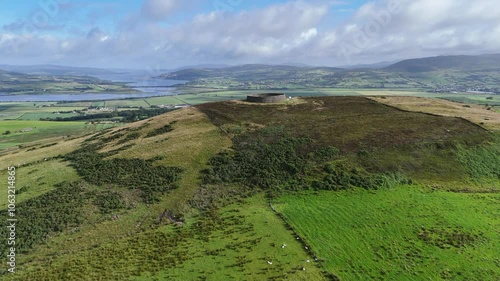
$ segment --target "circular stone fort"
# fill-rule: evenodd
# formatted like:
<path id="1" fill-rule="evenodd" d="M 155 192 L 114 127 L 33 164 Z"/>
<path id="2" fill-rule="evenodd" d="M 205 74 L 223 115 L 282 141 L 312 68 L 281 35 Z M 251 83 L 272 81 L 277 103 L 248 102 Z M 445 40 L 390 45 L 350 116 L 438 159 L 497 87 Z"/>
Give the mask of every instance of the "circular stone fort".
<path id="1" fill-rule="evenodd" d="M 257 94 L 249 95 L 247 96 L 247 100 L 248 102 L 259 103 L 273 103 L 282 102 L 286 101 L 286 95 L 282 93 L 267 93 L 263 94 Z"/>

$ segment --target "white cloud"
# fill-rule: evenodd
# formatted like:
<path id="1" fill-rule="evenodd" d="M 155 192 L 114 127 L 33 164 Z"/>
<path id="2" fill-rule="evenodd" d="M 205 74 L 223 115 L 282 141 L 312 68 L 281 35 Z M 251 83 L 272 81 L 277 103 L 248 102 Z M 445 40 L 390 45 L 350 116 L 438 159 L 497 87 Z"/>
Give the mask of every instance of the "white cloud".
<path id="1" fill-rule="evenodd" d="M 401 59 L 411 57 L 447 54 L 477 54 L 491 52 L 500 52 L 499 46 L 500 38 L 494 28 L 500 24 L 500 3 L 496 0 L 479 0 L 475 1 L 455 0 L 385 0 L 383 1 L 372 1 L 361 7 L 353 17 L 342 27 L 335 28 L 329 32 L 336 34 L 338 40 L 323 46 L 324 53 L 332 54 L 335 49 L 340 64 L 348 62 L 357 63 L 367 60 L 371 61 Z M 403 9 L 400 13 L 391 13 L 387 18 L 389 3 L 393 1 L 398 1 Z"/>
<path id="2" fill-rule="evenodd" d="M 317 36 L 318 32 L 316 27 L 328 12 L 328 7 L 324 5 L 311 5 L 301 1 L 295 1 L 271 6 L 263 9 L 230 14 L 223 12 L 214 12 L 197 16 L 193 21 L 173 28 L 167 32 L 167 36 L 175 45 L 179 44 L 188 48 L 195 46 L 194 51 L 198 53 L 203 52 L 215 58 L 259 58 L 278 57 L 282 55 L 288 55 L 281 52 L 285 51 L 290 52 Z"/>
<path id="3" fill-rule="evenodd" d="M 67 64 L 94 63 L 113 66 L 121 64 L 148 64 L 160 62 L 164 68 L 186 64 L 210 62 L 219 63 L 261 62 L 272 63 L 287 61 L 334 65 L 379 61 L 440 54 L 475 54 L 493 52 L 500 52 L 500 3 L 496 0 L 387 0 L 369 1 L 340 25 L 328 26 L 329 19 L 343 3 L 328 1 L 290 1 L 261 8 L 237 12 L 219 11 L 207 12 L 187 19 L 181 23 L 168 22 L 168 18 L 198 0 L 146 0 L 139 15 L 132 15 L 112 33 L 109 27 L 105 31 L 97 25 L 62 38 L 35 35 L 26 38 L 11 30 L 0 34 L 0 52 L 7 59 L 37 59 L 39 63 L 46 62 Z M 389 13 L 389 1 L 398 1 L 403 9 L 397 13 Z"/>

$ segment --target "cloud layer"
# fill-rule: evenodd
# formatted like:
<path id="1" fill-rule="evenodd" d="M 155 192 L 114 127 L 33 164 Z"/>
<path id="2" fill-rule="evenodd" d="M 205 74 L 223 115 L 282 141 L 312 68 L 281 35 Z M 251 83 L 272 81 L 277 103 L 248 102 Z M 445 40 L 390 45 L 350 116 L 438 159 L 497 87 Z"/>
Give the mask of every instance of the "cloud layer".
<path id="1" fill-rule="evenodd" d="M 369 1 L 355 11 L 351 17 L 341 23 L 330 24 L 345 8 L 341 2 L 323 1 L 291 1 L 245 10 L 234 6 L 234 11 L 217 9 L 193 14 L 185 12 L 200 3 L 196 0 L 187 1 L 173 0 L 146 0 L 136 12 L 125 15 L 113 24 L 105 24 L 106 18 L 94 18 L 90 21 L 67 25 L 72 11 L 68 5 L 50 9 L 40 8 L 28 17 L 4 25 L 0 32 L 0 51 L 4 63 L 50 63 L 115 67 L 134 67 L 141 68 L 158 64 L 163 68 L 200 63 L 245 63 L 262 62 L 269 63 L 298 62 L 320 65 L 340 65 L 402 59 L 412 57 L 448 54 L 472 54 L 500 52 L 500 5 L 497 0 L 478 0 L 474 1 L 458 0 L 391 0 Z M 236 6 L 242 1 L 226 1 Z"/>

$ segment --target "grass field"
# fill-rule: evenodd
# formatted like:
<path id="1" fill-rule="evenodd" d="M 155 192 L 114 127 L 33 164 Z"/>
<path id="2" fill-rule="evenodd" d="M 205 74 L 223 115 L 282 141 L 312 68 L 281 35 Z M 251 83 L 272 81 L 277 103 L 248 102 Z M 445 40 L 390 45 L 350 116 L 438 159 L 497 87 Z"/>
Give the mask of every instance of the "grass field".
<path id="1" fill-rule="evenodd" d="M 0 133 L 4 133 L 9 130 L 11 134 L 4 135 L 0 135 L 0 148 L 6 148 L 32 142 L 38 141 L 49 138 L 68 136 L 74 136 L 97 131 L 107 128 L 119 125 L 120 124 L 107 124 L 89 125 L 84 122 L 62 122 L 44 121 L 22 120 L 16 120 L 10 121 L 4 120 L 0 122 L 0 127 L 3 131 Z"/>
<path id="2" fill-rule="evenodd" d="M 37 121 L 42 117 L 62 117 L 64 114 L 56 115 L 55 112 L 65 112 L 84 109 L 86 107 L 76 106 L 66 106 L 54 103 L 55 102 L 38 102 L 34 103 L 30 102 L 21 102 L 19 103 L 0 103 L 0 120 L 13 120 L 17 119 L 26 120 L 33 120 Z M 38 117 L 37 114 L 43 115 Z"/>
<path id="3" fill-rule="evenodd" d="M 58 113 L 46 112 L 42 112 L 40 113 L 25 113 L 16 119 L 17 120 L 39 120 L 43 118 L 55 119 L 56 118 L 65 118 L 79 116 L 81 115 L 77 113 Z"/>
<path id="4" fill-rule="evenodd" d="M 211 221 L 205 215 L 195 216 L 188 220 L 183 227 L 177 228 L 170 225 L 116 238 L 108 242 L 96 240 L 79 239 L 73 234 L 68 234 L 61 237 L 56 237 L 47 245 L 58 248 L 67 238 L 84 247 L 76 252 L 68 249 L 55 251 L 53 247 L 50 251 L 59 256 L 42 260 L 35 259 L 36 264 L 29 264 L 29 270 L 19 272 L 13 280 L 80 280 L 215 280 L 325 280 L 320 267 L 306 252 L 290 231 L 286 230 L 283 222 L 278 219 L 269 208 L 262 194 L 239 202 L 222 208 L 215 214 L 216 222 Z M 206 226 L 200 229 L 199 222 L 203 222 Z M 90 245 L 84 246 L 85 241 L 89 241 Z M 109 225 L 114 222 L 104 222 Z"/>
<path id="5" fill-rule="evenodd" d="M 283 213 L 287 220 L 312 246 L 314 251 L 323 260 L 326 268 L 344 280 L 464 280 L 497 281 L 500 274 L 500 232 L 500 194 L 469 194 L 430 190 L 407 186 L 373 192 L 362 190 L 336 192 L 303 193 L 284 195 L 275 205 L 278 210 Z"/>
<path id="6" fill-rule="evenodd" d="M 292 232 L 286 230 L 284 224 L 270 209 L 262 194 L 239 203 L 228 206 L 221 210 L 221 220 L 239 219 L 237 224 L 228 226 L 211 234 L 206 242 L 189 241 L 181 247 L 188 249 L 188 255 L 196 257 L 183 265 L 161 273 L 156 276 L 168 280 L 194 280 L 206 278 L 208 280 L 325 280 L 320 271 L 322 267 L 312 259 L 304 250 L 301 244 L 297 242 Z M 150 277 L 144 276 L 133 280 L 155 280 Z M 208 253 L 203 256 L 199 253 Z"/>

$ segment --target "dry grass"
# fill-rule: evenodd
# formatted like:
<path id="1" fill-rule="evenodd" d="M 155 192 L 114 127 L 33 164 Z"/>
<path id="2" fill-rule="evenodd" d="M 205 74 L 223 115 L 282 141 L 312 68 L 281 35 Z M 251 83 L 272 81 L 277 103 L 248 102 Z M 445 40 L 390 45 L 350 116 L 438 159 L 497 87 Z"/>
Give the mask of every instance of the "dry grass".
<path id="1" fill-rule="evenodd" d="M 133 235 L 140 230 L 138 223 L 144 222 L 142 228 L 157 221 L 158 215 L 167 208 L 182 211 L 189 210 L 188 202 L 199 187 L 200 170 L 205 168 L 209 158 L 224 148 L 230 147 L 232 143 L 217 127 L 213 125 L 205 115 L 195 108 L 187 108 L 111 130 L 98 138 L 103 139 L 117 132 L 128 134 L 133 131 L 141 133 L 142 137 L 128 142 L 124 145 L 134 143 L 136 145 L 112 157 L 150 159 L 156 156 L 165 156 L 155 164 L 180 167 L 184 169 L 178 188 L 169 192 L 159 203 L 148 205 L 138 204 L 135 208 L 122 212 L 118 220 L 112 220 L 108 217 L 103 217 L 103 221 L 96 224 L 80 226 L 78 233 L 68 229 L 62 235 L 54 237 L 38 247 L 36 251 L 21 261 L 24 264 L 32 264 L 27 261 L 32 258 L 70 254 L 97 246 L 105 242 Z M 65 154 L 79 147 L 84 138 L 75 140 L 65 141 L 53 147 L 27 152 L 23 151 L 18 154 L 5 156 L 0 159 L 17 160 L 21 156 L 32 161 L 53 155 Z M 174 130 L 165 134 L 149 138 L 143 138 L 148 132 L 174 122 L 173 126 Z M 123 145 L 116 145 L 118 139 L 109 143 L 101 152 L 117 149 Z M 53 175 L 57 175 L 59 171 L 51 166 L 43 172 Z M 33 176 L 41 173 L 37 172 Z"/>
<path id="2" fill-rule="evenodd" d="M 158 208 L 160 213 L 165 206 L 182 211 L 188 210 L 187 201 L 191 199 L 199 184 L 200 171 L 205 168 L 209 158 L 222 150 L 231 146 L 232 142 L 220 129 L 213 125 L 207 117 L 196 108 L 187 108 L 135 123 L 129 128 L 136 129 L 143 136 L 124 145 L 135 143 L 134 146 L 114 156 L 121 158 L 135 158 L 148 159 L 158 156 L 164 156 L 164 159 L 156 162 L 157 165 L 174 166 L 184 169 L 179 188 L 171 192 Z M 147 133 L 173 122 L 173 131 L 153 137 L 148 138 L 144 137 Z M 109 144 L 103 151 L 113 150 L 118 147 L 116 141 Z M 106 137 L 119 129 L 102 136 Z"/>
<path id="3" fill-rule="evenodd" d="M 6 169 L 9 166 L 19 166 L 28 163 L 35 162 L 60 155 L 64 155 L 71 152 L 80 147 L 81 143 L 85 138 L 85 137 L 73 139 L 69 139 L 62 137 L 56 137 L 33 143 L 25 144 L 25 148 L 13 148 L 6 150 L 4 154 L 0 156 L 0 170 Z M 48 147 L 42 148 L 43 145 L 56 143 L 58 144 Z"/>
<path id="4" fill-rule="evenodd" d="M 386 96 L 384 97 L 371 97 L 371 99 L 388 105 L 397 107 L 404 110 L 419 112 L 429 113 L 443 116 L 460 117 L 482 126 L 487 129 L 497 131 L 495 130 L 500 130 L 500 113 L 485 109 L 483 106 L 473 105 L 467 105 L 468 107 L 464 107 L 464 104 L 438 99 L 402 96 Z"/>

